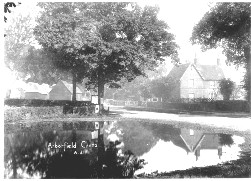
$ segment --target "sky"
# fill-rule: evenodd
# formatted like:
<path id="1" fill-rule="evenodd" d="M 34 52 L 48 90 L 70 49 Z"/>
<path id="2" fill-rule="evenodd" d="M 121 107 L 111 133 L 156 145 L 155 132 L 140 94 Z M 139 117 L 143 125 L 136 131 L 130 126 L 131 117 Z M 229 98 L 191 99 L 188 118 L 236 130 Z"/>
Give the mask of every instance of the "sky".
<path id="1" fill-rule="evenodd" d="M 146 5 L 150 5 L 152 6 L 156 5 L 160 7 L 160 10 L 158 18 L 166 22 L 170 28 L 168 31 L 174 34 L 176 43 L 179 45 L 179 57 L 182 63 L 193 62 L 195 56 L 196 56 L 200 64 L 216 65 L 217 58 L 220 58 L 222 66 L 224 72 L 226 77 L 231 79 L 239 84 L 242 78 L 245 69 L 236 70 L 234 65 L 230 67 L 225 64 L 226 57 L 221 53 L 221 49 L 211 50 L 205 51 L 207 52 L 202 52 L 199 45 L 192 45 L 189 40 L 192 34 L 192 30 L 193 28 L 210 8 L 209 5 L 211 6 L 216 2 L 211 2 L 207 0 L 191 0 L 187 1 L 183 0 L 176 1 L 172 0 L 147 0 L 143 1 L 141 0 L 136 2 L 142 7 Z M 38 14 L 39 9 L 36 5 L 36 1 L 21 1 L 22 4 L 13 9 L 13 12 L 9 14 L 6 14 L 8 21 L 5 25 L 6 27 L 10 23 L 12 18 L 20 14 L 25 15 L 30 14 L 34 18 L 33 21 L 35 27 L 35 18 Z M 167 70 L 171 70 L 173 66 L 168 58 L 164 66 L 168 66 Z M 14 77 L 12 81 L 5 82 L 7 84 L 12 84 L 16 81 Z M 5 72 L 6 74 L 10 74 L 9 72 Z"/>

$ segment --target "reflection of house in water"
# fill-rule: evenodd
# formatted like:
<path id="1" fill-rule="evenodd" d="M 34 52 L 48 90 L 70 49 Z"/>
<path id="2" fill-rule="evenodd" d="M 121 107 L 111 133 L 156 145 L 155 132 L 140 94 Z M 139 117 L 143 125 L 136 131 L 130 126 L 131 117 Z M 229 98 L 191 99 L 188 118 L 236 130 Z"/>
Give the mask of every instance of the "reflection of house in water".
<path id="1" fill-rule="evenodd" d="M 218 134 L 206 133 L 202 131 L 198 130 L 186 129 L 182 128 L 179 137 L 174 137 L 176 138 L 172 140 L 174 144 L 180 147 L 181 147 L 187 151 L 187 153 L 194 153 L 197 161 L 200 156 L 200 152 L 201 150 L 212 149 L 218 150 L 218 155 L 220 159 L 222 155 L 222 147 L 219 141 L 219 137 Z"/>

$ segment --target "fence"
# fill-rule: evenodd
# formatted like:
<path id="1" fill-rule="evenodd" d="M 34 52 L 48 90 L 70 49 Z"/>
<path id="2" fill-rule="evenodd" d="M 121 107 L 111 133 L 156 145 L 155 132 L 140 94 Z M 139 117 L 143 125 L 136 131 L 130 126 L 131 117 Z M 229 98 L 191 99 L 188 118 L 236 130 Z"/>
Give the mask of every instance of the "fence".
<path id="1" fill-rule="evenodd" d="M 125 106 L 138 106 L 138 101 L 125 101 Z"/>

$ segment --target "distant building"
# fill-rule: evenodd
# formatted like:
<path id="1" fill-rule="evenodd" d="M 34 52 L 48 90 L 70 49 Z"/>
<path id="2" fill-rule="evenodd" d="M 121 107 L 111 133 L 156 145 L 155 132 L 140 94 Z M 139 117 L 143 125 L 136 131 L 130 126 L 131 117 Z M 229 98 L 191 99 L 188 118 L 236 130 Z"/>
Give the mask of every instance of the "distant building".
<path id="1" fill-rule="evenodd" d="M 205 98 L 222 99 L 220 95 L 219 94 L 219 81 L 224 78 L 225 78 L 222 68 L 220 67 L 220 63 L 218 59 L 217 64 L 218 65 L 201 65 L 197 63 L 197 58 L 196 60 L 195 58 L 194 63 L 180 64 L 182 65 L 174 66 L 173 68 L 167 76 L 179 82 L 175 89 L 173 90 L 171 94 L 171 98 L 192 98 L 190 99 L 197 98 Z"/>
<path id="2" fill-rule="evenodd" d="M 220 145 L 220 142 L 218 134 L 214 134 L 204 133 L 203 131 L 188 129 L 181 129 L 181 132 L 179 136 L 180 136 L 181 140 L 180 139 L 176 139 L 174 143 L 175 144 L 181 147 L 187 151 L 187 153 L 194 153 L 197 161 L 200 156 L 200 151 L 203 150 L 209 149 L 214 150 L 218 150 L 218 155 L 220 159 L 222 155 L 222 145 Z"/>
<path id="3" fill-rule="evenodd" d="M 51 100 L 72 100 L 73 90 L 73 85 L 70 83 L 61 80 L 55 85 L 52 88 L 48 95 L 48 98 Z M 76 100 L 79 101 L 90 101 L 91 99 L 91 92 L 86 90 L 84 87 L 78 84 L 77 83 L 76 90 Z"/>
<path id="4" fill-rule="evenodd" d="M 25 99 L 40 99 L 44 100 L 48 99 L 48 93 L 50 90 L 50 89 L 49 85 L 45 84 L 40 85 L 40 84 L 35 83 L 31 82 L 29 82 L 26 87 L 25 89 L 24 96 Z"/>

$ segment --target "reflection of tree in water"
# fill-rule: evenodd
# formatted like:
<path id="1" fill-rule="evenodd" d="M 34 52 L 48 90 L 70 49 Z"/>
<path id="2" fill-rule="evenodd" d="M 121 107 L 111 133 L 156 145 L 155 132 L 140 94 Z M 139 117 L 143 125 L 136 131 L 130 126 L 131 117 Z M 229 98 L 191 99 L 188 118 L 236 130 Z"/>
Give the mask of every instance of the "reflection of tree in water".
<path id="1" fill-rule="evenodd" d="M 233 135 L 227 134 L 218 134 L 219 138 L 219 141 L 220 145 L 225 146 L 226 145 L 230 147 L 234 142 L 232 136 Z"/>
<path id="2" fill-rule="evenodd" d="M 143 159 L 138 159 L 130 150 L 126 151 L 123 155 L 118 155 L 118 149 L 119 148 L 115 147 L 121 143 L 117 141 L 114 142 L 110 142 L 104 154 L 103 169 L 103 178 L 133 178 L 134 172 L 139 169 L 143 168 L 143 165 L 145 165 L 145 163 Z"/>
<path id="3" fill-rule="evenodd" d="M 158 139 L 152 133 L 152 132 L 147 129 L 143 126 L 142 127 L 142 123 L 138 121 L 120 121 L 122 122 L 117 122 L 117 128 L 115 129 L 121 129 L 123 134 L 122 139 L 124 146 L 123 151 L 130 150 L 135 154 L 135 155 L 140 156 L 147 152 L 157 143 Z"/>
<path id="4" fill-rule="evenodd" d="M 116 147 L 119 142 L 109 144 L 105 149 L 103 144 L 99 144 L 104 148 L 91 148 L 82 154 L 74 154 L 76 150 L 74 149 L 48 149 L 48 143 L 53 142 L 61 143 L 68 142 L 77 142 L 77 149 L 80 144 L 81 140 L 85 140 L 84 135 L 80 136 L 76 130 L 61 132 L 54 131 L 38 132 L 22 132 L 14 134 L 5 135 L 5 170 L 12 169 L 14 178 L 22 177 L 17 174 L 17 169 L 20 168 L 31 176 L 38 173 L 44 178 L 132 178 L 135 171 L 143 166 L 143 160 L 138 160 L 130 151 L 125 153 L 124 155 L 118 155 L 118 150 Z"/>
<path id="5" fill-rule="evenodd" d="M 172 140 L 173 137 L 180 135 L 181 131 L 179 128 L 175 128 L 175 127 L 171 125 L 165 124 L 156 123 L 142 122 L 141 124 L 150 131 L 152 132 L 152 133 L 155 137 L 165 141 L 169 141 Z"/>
<path id="6" fill-rule="evenodd" d="M 112 133 L 116 133 L 117 129 L 122 131 L 122 136 L 118 135 L 123 142 L 124 146 L 123 150 L 131 150 L 135 155 L 140 156 L 147 152 L 156 145 L 157 141 L 161 139 L 165 141 L 169 141 L 180 135 L 180 129 L 174 127 L 170 125 L 150 122 L 130 121 L 120 121 L 122 122 L 117 122 L 113 129 Z"/>

